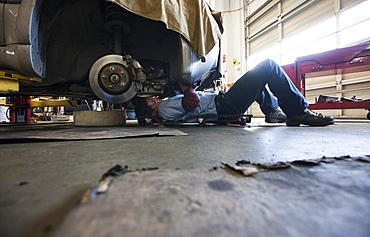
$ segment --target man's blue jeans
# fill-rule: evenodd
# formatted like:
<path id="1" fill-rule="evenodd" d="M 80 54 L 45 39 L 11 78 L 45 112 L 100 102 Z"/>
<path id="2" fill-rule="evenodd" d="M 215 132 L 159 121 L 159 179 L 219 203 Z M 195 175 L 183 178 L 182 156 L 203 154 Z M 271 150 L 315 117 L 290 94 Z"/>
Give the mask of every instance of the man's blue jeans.
<path id="1" fill-rule="evenodd" d="M 257 104 L 258 103 L 263 114 L 267 115 L 272 112 L 276 110 L 279 107 L 278 102 L 268 90 L 266 86 L 260 95 L 256 100 Z"/>
<path id="2" fill-rule="evenodd" d="M 272 108 L 276 108 L 276 101 L 268 92 L 265 87 L 267 85 L 272 93 L 278 98 L 277 102 L 279 106 L 288 117 L 301 113 L 308 107 L 308 103 L 289 78 L 280 66 L 272 60 L 268 59 L 260 63 L 254 68 L 246 73 L 239 79 L 234 84 L 227 92 L 219 95 L 216 100 L 218 114 L 243 114 L 251 105 L 255 101 L 259 102 L 264 113 L 265 113 L 263 107 L 265 102 L 266 113 L 273 112 L 268 110 Z M 272 102 L 268 106 L 269 100 Z"/>

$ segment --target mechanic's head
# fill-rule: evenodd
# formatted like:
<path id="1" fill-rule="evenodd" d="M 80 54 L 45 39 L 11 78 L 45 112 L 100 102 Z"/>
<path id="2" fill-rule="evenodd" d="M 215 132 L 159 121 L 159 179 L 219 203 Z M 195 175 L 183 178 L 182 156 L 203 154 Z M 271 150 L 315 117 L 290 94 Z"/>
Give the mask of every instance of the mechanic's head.
<path id="1" fill-rule="evenodd" d="M 163 100 L 158 97 L 147 97 L 149 98 L 145 98 L 145 100 L 148 106 L 152 111 L 151 115 L 157 114 L 158 108 L 160 104 L 162 101 Z"/>
<path id="2" fill-rule="evenodd" d="M 137 117 L 142 117 L 156 115 L 157 113 L 159 104 L 163 101 L 157 97 L 148 97 L 146 98 L 140 98 L 136 99 L 134 103 L 133 102 L 135 109 L 135 113 Z M 143 122 L 143 118 L 138 118 L 138 122 L 141 123 Z"/>

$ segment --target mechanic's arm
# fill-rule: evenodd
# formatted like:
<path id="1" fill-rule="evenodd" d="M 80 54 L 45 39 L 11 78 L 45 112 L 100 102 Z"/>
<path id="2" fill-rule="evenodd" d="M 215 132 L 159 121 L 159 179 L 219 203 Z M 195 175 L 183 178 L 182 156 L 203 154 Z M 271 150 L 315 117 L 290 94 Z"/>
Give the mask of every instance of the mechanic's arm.
<path id="1" fill-rule="evenodd" d="M 183 92 L 184 96 L 182 99 L 182 106 L 186 112 L 190 112 L 196 108 L 199 104 L 200 103 L 200 99 L 198 95 L 195 91 L 194 89 L 187 85 L 183 82 L 179 80 L 178 82 Z"/>

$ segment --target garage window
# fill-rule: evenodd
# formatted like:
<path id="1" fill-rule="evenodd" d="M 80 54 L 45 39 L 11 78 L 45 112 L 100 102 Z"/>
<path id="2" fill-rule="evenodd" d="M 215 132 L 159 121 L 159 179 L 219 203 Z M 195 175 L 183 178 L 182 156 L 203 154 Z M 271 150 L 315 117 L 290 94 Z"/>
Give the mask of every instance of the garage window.
<path id="1" fill-rule="evenodd" d="M 340 14 L 340 46 L 343 47 L 370 40 L 370 11 L 369 13 L 370 5 L 370 0 L 365 2 L 345 11 Z"/>
<path id="2" fill-rule="evenodd" d="M 253 67 L 263 59 L 269 58 L 273 59 L 282 65 L 293 63 L 296 57 L 312 54 L 365 42 L 370 40 L 370 14 L 368 10 L 370 7 L 370 0 L 365 1 L 353 0 L 313 1 L 274 0 L 265 2 L 258 9 L 251 13 L 247 14 L 246 25 L 247 70 Z M 251 6 L 253 1 L 248 1 Z"/>

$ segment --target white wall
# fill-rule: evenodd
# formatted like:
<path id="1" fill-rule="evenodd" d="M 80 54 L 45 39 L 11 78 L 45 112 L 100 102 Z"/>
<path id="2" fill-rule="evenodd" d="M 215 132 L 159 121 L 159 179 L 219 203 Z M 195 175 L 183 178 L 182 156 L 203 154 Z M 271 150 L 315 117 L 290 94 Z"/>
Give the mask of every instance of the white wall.
<path id="1" fill-rule="evenodd" d="M 236 82 L 235 81 L 239 78 L 245 73 L 245 49 L 244 16 L 244 0 L 207 0 L 213 10 L 223 12 L 223 21 L 224 31 L 222 39 L 222 50 L 221 54 L 222 60 L 222 72 L 224 79 L 225 84 Z"/>

